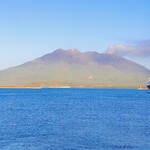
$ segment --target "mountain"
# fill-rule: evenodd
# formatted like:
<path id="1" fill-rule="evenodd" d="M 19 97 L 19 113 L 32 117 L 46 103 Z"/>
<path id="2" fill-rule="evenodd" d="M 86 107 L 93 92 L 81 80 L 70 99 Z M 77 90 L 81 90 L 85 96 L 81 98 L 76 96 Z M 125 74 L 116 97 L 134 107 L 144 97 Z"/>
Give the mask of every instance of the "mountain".
<path id="1" fill-rule="evenodd" d="M 150 75 L 150 70 L 149 70 L 142 66 L 124 58 L 118 55 L 109 53 L 88 52 L 82 53 L 75 49 L 64 50 L 62 49 L 58 49 L 53 52 L 36 59 L 28 62 L 19 66 L 14 67 L 4 70 L 0 71 L 0 86 L 32 86 L 55 87 L 60 87 L 64 86 L 79 87 L 117 87 L 128 88 L 139 87 L 139 85 L 145 86 L 148 78 Z"/>

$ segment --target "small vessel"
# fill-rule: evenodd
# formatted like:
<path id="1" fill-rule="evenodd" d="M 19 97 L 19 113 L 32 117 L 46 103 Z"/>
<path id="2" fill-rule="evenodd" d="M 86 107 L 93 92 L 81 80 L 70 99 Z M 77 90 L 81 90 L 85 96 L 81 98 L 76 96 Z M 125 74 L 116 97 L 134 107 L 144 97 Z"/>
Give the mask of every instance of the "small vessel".
<path id="1" fill-rule="evenodd" d="M 149 77 L 147 85 L 148 89 L 150 89 L 150 79 Z"/>

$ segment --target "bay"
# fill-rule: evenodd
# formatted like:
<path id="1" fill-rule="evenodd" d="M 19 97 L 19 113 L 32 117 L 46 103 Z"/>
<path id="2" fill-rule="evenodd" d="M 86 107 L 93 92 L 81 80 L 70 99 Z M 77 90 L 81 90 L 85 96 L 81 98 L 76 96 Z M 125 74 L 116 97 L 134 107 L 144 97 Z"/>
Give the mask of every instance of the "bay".
<path id="1" fill-rule="evenodd" d="M 131 149 L 136 150 L 150 150 L 150 93 L 149 91 L 129 89 L 51 89 L 24 89 L 0 89 L 0 149 L 3 150 L 127 150 Z"/>

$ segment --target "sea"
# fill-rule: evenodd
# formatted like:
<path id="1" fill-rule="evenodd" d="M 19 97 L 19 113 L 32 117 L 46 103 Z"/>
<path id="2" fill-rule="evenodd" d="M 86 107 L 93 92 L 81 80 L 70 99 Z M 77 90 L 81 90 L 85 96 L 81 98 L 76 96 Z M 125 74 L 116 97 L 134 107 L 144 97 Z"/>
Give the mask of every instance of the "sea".
<path id="1" fill-rule="evenodd" d="M 0 89 L 0 150 L 150 150 L 150 91 L 147 90 L 126 89 L 60 89 L 48 88 L 50 89 Z"/>

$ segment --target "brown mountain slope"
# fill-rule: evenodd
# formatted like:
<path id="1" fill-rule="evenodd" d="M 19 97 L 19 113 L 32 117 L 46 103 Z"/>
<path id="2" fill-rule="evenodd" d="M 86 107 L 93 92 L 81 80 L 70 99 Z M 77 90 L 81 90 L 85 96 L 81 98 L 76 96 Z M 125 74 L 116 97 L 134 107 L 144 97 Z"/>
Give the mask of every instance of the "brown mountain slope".
<path id="1" fill-rule="evenodd" d="M 65 85 L 75 86 L 98 87 L 137 87 L 140 85 L 145 86 L 147 81 L 148 76 L 150 75 L 150 71 L 144 67 L 126 59 L 117 55 L 105 53 L 89 52 L 82 53 L 77 50 L 73 49 L 68 50 L 58 49 L 58 50 L 31 61 L 19 66 L 7 69 L 7 70 L 0 71 L 0 85 L 40 85 L 44 86 L 43 82 L 48 86 L 52 86 L 52 83 L 57 82 L 57 84 L 61 83 L 61 86 Z"/>

